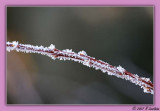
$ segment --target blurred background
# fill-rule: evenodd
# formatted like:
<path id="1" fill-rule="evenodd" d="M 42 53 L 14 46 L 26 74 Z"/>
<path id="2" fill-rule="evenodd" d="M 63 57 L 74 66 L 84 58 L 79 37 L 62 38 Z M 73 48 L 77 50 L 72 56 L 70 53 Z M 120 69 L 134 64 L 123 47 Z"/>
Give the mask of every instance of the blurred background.
<path id="1" fill-rule="evenodd" d="M 59 50 L 68 49 L 72 49 L 76 52 L 83 50 L 87 52 L 88 55 L 107 62 L 114 66 L 120 65 L 130 72 L 137 74 L 142 77 L 150 78 L 153 83 L 153 7 L 7 7 L 7 41 L 19 41 L 19 43 L 37 45 L 42 45 L 46 47 L 53 43 Z M 52 60 L 51 58 L 37 54 L 29 54 L 14 52 L 7 52 L 7 79 L 7 104 L 153 104 L 153 95 L 144 93 L 140 87 L 125 80 L 110 76 L 94 69 L 72 61 L 68 61 Z"/>

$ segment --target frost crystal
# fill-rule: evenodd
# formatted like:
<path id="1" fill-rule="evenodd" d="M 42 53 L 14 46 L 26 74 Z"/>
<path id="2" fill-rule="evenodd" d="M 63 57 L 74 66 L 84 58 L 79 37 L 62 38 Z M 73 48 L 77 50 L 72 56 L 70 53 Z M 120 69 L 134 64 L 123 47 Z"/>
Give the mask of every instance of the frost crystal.
<path id="1" fill-rule="evenodd" d="M 83 51 L 79 51 L 78 53 L 79 55 L 83 55 L 87 56 L 87 53 L 86 52 L 82 50 Z"/>
<path id="2" fill-rule="evenodd" d="M 143 91 L 145 92 L 143 93 L 148 93 L 148 91 L 145 87 Z"/>
<path id="3" fill-rule="evenodd" d="M 151 90 L 151 94 L 154 94 L 154 92 L 155 91 Z"/>
<path id="4" fill-rule="evenodd" d="M 141 77 L 141 79 L 147 81 L 147 82 L 150 81 L 150 78 Z"/>
<path id="5" fill-rule="evenodd" d="M 123 68 L 119 65 L 117 68 L 122 74 L 125 72 L 125 69 Z"/>
<path id="6" fill-rule="evenodd" d="M 90 60 L 86 60 L 82 63 L 85 65 L 89 67 L 90 67 Z"/>
<path id="7" fill-rule="evenodd" d="M 55 49 L 55 45 L 51 44 L 48 48 L 52 50 Z"/>
<path id="8" fill-rule="evenodd" d="M 66 49 L 61 51 L 68 53 L 72 53 L 72 49 Z"/>

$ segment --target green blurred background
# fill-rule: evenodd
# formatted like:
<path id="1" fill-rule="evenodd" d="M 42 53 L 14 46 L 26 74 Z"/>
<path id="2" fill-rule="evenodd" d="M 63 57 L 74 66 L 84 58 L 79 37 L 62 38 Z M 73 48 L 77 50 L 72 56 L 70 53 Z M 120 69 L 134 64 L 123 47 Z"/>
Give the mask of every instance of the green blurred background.
<path id="1" fill-rule="evenodd" d="M 88 55 L 107 62 L 115 66 L 121 65 L 123 67 L 128 71 L 143 77 L 149 77 L 153 82 L 153 7 L 7 7 L 7 41 L 18 41 L 21 43 L 27 44 L 48 46 L 53 43 L 58 49 L 72 49 L 76 52 L 83 50 L 85 50 Z M 92 68 L 89 68 L 73 61 L 67 61 L 53 60 L 50 58 L 42 55 L 34 54 L 26 54 L 13 51 L 8 53 L 7 54 L 7 104 L 153 104 L 153 95 L 143 93 L 143 89 L 129 82 L 103 73 Z"/>

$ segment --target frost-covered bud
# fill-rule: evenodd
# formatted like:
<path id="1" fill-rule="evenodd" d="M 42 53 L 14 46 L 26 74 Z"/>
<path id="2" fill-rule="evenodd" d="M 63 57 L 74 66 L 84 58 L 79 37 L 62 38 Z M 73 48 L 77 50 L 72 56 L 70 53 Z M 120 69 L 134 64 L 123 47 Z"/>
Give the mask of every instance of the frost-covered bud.
<path id="1" fill-rule="evenodd" d="M 12 46 L 11 47 L 7 47 L 7 51 L 9 52 L 16 49 L 17 45 L 18 45 L 18 41 L 14 41 L 11 43 L 12 42 L 7 42 L 7 44 L 12 44 Z"/>

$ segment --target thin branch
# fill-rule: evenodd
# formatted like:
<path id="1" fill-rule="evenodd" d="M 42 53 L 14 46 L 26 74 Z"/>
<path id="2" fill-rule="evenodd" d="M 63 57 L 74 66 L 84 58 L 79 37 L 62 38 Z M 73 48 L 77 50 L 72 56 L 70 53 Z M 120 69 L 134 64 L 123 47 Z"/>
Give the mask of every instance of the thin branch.
<path id="1" fill-rule="evenodd" d="M 117 77 L 120 78 L 127 80 L 135 84 L 140 86 L 142 88 L 145 93 L 149 93 L 154 94 L 153 85 L 151 81 L 150 82 L 150 78 L 140 77 L 136 74 L 133 74 L 129 72 L 120 66 L 116 67 L 111 65 L 106 62 L 99 60 L 98 60 L 93 57 L 88 56 L 85 51 L 81 51 L 77 53 L 73 52 L 71 48 L 71 50 L 68 49 L 64 50 L 60 50 L 56 49 L 54 45 L 51 44 L 49 47 L 37 46 L 30 45 L 26 44 L 19 44 L 18 42 L 14 41 L 12 42 L 8 42 L 6 43 L 6 47 L 8 52 L 15 50 L 18 52 L 32 53 L 36 53 L 48 56 L 52 58 L 53 60 L 57 59 L 62 60 L 72 60 L 76 62 L 82 63 L 82 64 L 87 66 L 90 67 L 97 69 L 95 70 L 100 70 L 104 73 L 108 72 L 107 73 L 108 75 L 112 75 Z"/>

